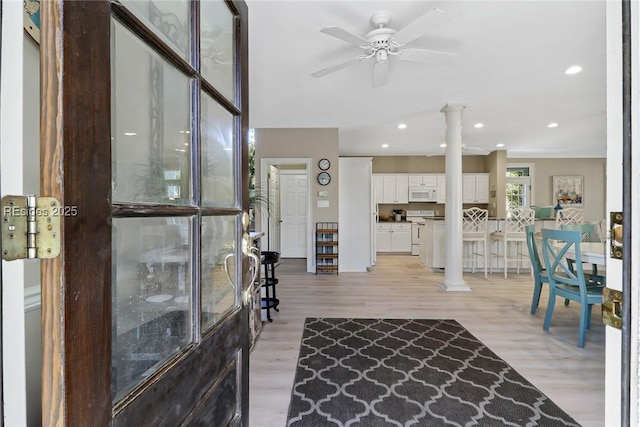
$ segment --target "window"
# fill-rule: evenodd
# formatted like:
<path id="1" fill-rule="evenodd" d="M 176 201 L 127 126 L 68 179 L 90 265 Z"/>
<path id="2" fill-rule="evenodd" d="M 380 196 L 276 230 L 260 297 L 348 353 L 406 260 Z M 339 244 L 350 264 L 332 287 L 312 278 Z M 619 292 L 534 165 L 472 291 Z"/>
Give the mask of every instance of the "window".
<path id="1" fill-rule="evenodd" d="M 533 205 L 533 164 L 510 164 L 507 166 L 506 177 L 506 203 L 507 209 L 514 207 L 528 207 Z"/>

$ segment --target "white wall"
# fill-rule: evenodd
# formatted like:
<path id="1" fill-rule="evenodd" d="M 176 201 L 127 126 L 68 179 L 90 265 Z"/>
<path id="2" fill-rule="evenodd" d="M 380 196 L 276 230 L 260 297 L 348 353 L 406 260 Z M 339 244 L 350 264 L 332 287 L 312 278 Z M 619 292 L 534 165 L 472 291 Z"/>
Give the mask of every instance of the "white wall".
<path id="1" fill-rule="evenodd" d="M 372 167 L 371 158 L 350 158 L 340 157 L 339 162 L 340 178 L 339 193 L 339 272 L 359 272 L 366 271 L 371 265 L 372 223 L 371 179 Z"/>

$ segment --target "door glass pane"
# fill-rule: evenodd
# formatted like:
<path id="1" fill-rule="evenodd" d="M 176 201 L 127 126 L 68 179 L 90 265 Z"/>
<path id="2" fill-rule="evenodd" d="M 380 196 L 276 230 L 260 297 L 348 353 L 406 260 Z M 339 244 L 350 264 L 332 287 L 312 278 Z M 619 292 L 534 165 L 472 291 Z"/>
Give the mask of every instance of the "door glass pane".
<path id="1" fill-rule="evenodd" d="M 520 207 L 527 206 L 526 197 L 526 193 L 527 185 L 520 183 L 509 183 L 509 181 L 506 185 L 507 209 L 515 207 Z"/>
<path id="2" fill-rule="evenodd" d="M 192 272 L 190 232 L 192 220 L 187 217 L 147 217 L 143 218 L 113 218 L 112 320 L 113 324 L 112 363 L 112 391 L 114 398 L 118 398 L 155 372 L 157 368 L 191 342 L 192 332 L 190 300 L 192 293 L 191 270 Z"/>
<path id="3" fill-rule="evenodd" d="M 202 123 L 201 132 L 202 149 L 201 160 L 202 169 L 201 174 L 202 204 L 206 206 L 229 207 L 234 207 L 236 203 L 235 192 L 235 154 L 234 145 L 235 137 L 233 116 L 222 107 L 211 97 L 202 93 L 201 119 Z"/>
<path id="4" fill-rule="evenodd" d="M 235 216 L 210 216 L 202 218 L 202 260 L 201 264 L 202 270 L 201 280 L 202 292 L 202 327 L 203 331 L 211 327 L 227 312 L 231 309 L 240 306 L 237 298 L 236 249 L 235 243 L 237 232 Z"/>
<path id="5" fill-rule="evenodd" d="M 168 63 L 120 24 L 114 21 L 112 80 L 112 185 L 114 202 L 189 204 L 191 200 L 190 161 L 191 134 L 190 79 Z"/>
<path id="6" fill-rule="evenodd" d="M 201 72 L 204 78 L 216 88 L 221 94 L 234 103 L 236 101 L 234 92 L 235 82 L 235 70 L 234 21 L 233 15 L 223 0 L 206 0 L 201 2 Z"/>
<path id="7" fill-rule="evenodd" d="M 185 60 L 190 61 L 190 10 L 188 0 L 120 0 L 120 2 L 181 56 Z"/>

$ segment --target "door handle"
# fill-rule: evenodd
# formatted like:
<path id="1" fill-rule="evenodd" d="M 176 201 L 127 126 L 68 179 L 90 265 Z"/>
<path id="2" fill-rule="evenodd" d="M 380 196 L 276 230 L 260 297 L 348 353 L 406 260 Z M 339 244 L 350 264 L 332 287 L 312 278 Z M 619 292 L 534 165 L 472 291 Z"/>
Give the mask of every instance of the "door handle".
<path id="1" fill-rule="evenodd" d="M 249 305 L 252 295 L 253 289 L 253 285 L 256 279 L 259 272 L 260 264 L 260 259 L 256 252 L 260 251 L 255 247 L 250 244 L 250 237 L 248 233 L 244 233 L 242 241 L 242 249 L 243 255 L 249 257 L 251 262 L 253 265 L 253 270 L 251 275 L 251 279 L 246 289 L 243 293 L 243 305 Z"/>

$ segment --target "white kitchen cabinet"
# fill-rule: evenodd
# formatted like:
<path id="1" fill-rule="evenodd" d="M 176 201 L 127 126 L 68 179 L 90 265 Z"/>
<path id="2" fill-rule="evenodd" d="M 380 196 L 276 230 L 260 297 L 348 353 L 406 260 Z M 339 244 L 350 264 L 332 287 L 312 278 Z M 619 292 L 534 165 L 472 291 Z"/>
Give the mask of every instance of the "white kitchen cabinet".
<path id="1" fill-rule="evenodd" d="M 433 174 L 427 175 L 408 175 L 408 187 L 437 187 L 437 175 Z"/>
<path id="2" fill-rule="evenodd" d="M 462 184 L 463 194 L 463 203 L 489 203 L 489 174 L 463 174 L 463 180 Z"/>
<path id="3" fill-rule="evenodd" d="M 404 204 L 408 203 L 408 175 L 382 175 L 383 181 L 383 195 L 381 203 L 394 204 L 392 203 Z"/>
<path id="4" fill-rule="evenodd" d="M 374 203 L 379 204 L 384 202 L 383 193 L 383 176 L 381 175 L 373 174 L 372 177 L 373 195 L 374 199 Z"/>
<path id="5" fill-rule="evenodd" d="M 391 252 L 391 223 L 378 223 L 376 227 L 376 252 Z"/>
<path id="6" fill-rule="evenodd" d="M 378 223 L 376 230 L 376 252 L 411 252 L 411 223 Z"/>
<path id="7" fill-rule="evenodd" d="M 411 223 L 404 223 L 402 224 L 392 224 L 391 243 L 391 252 L 411 252 Z"/>

